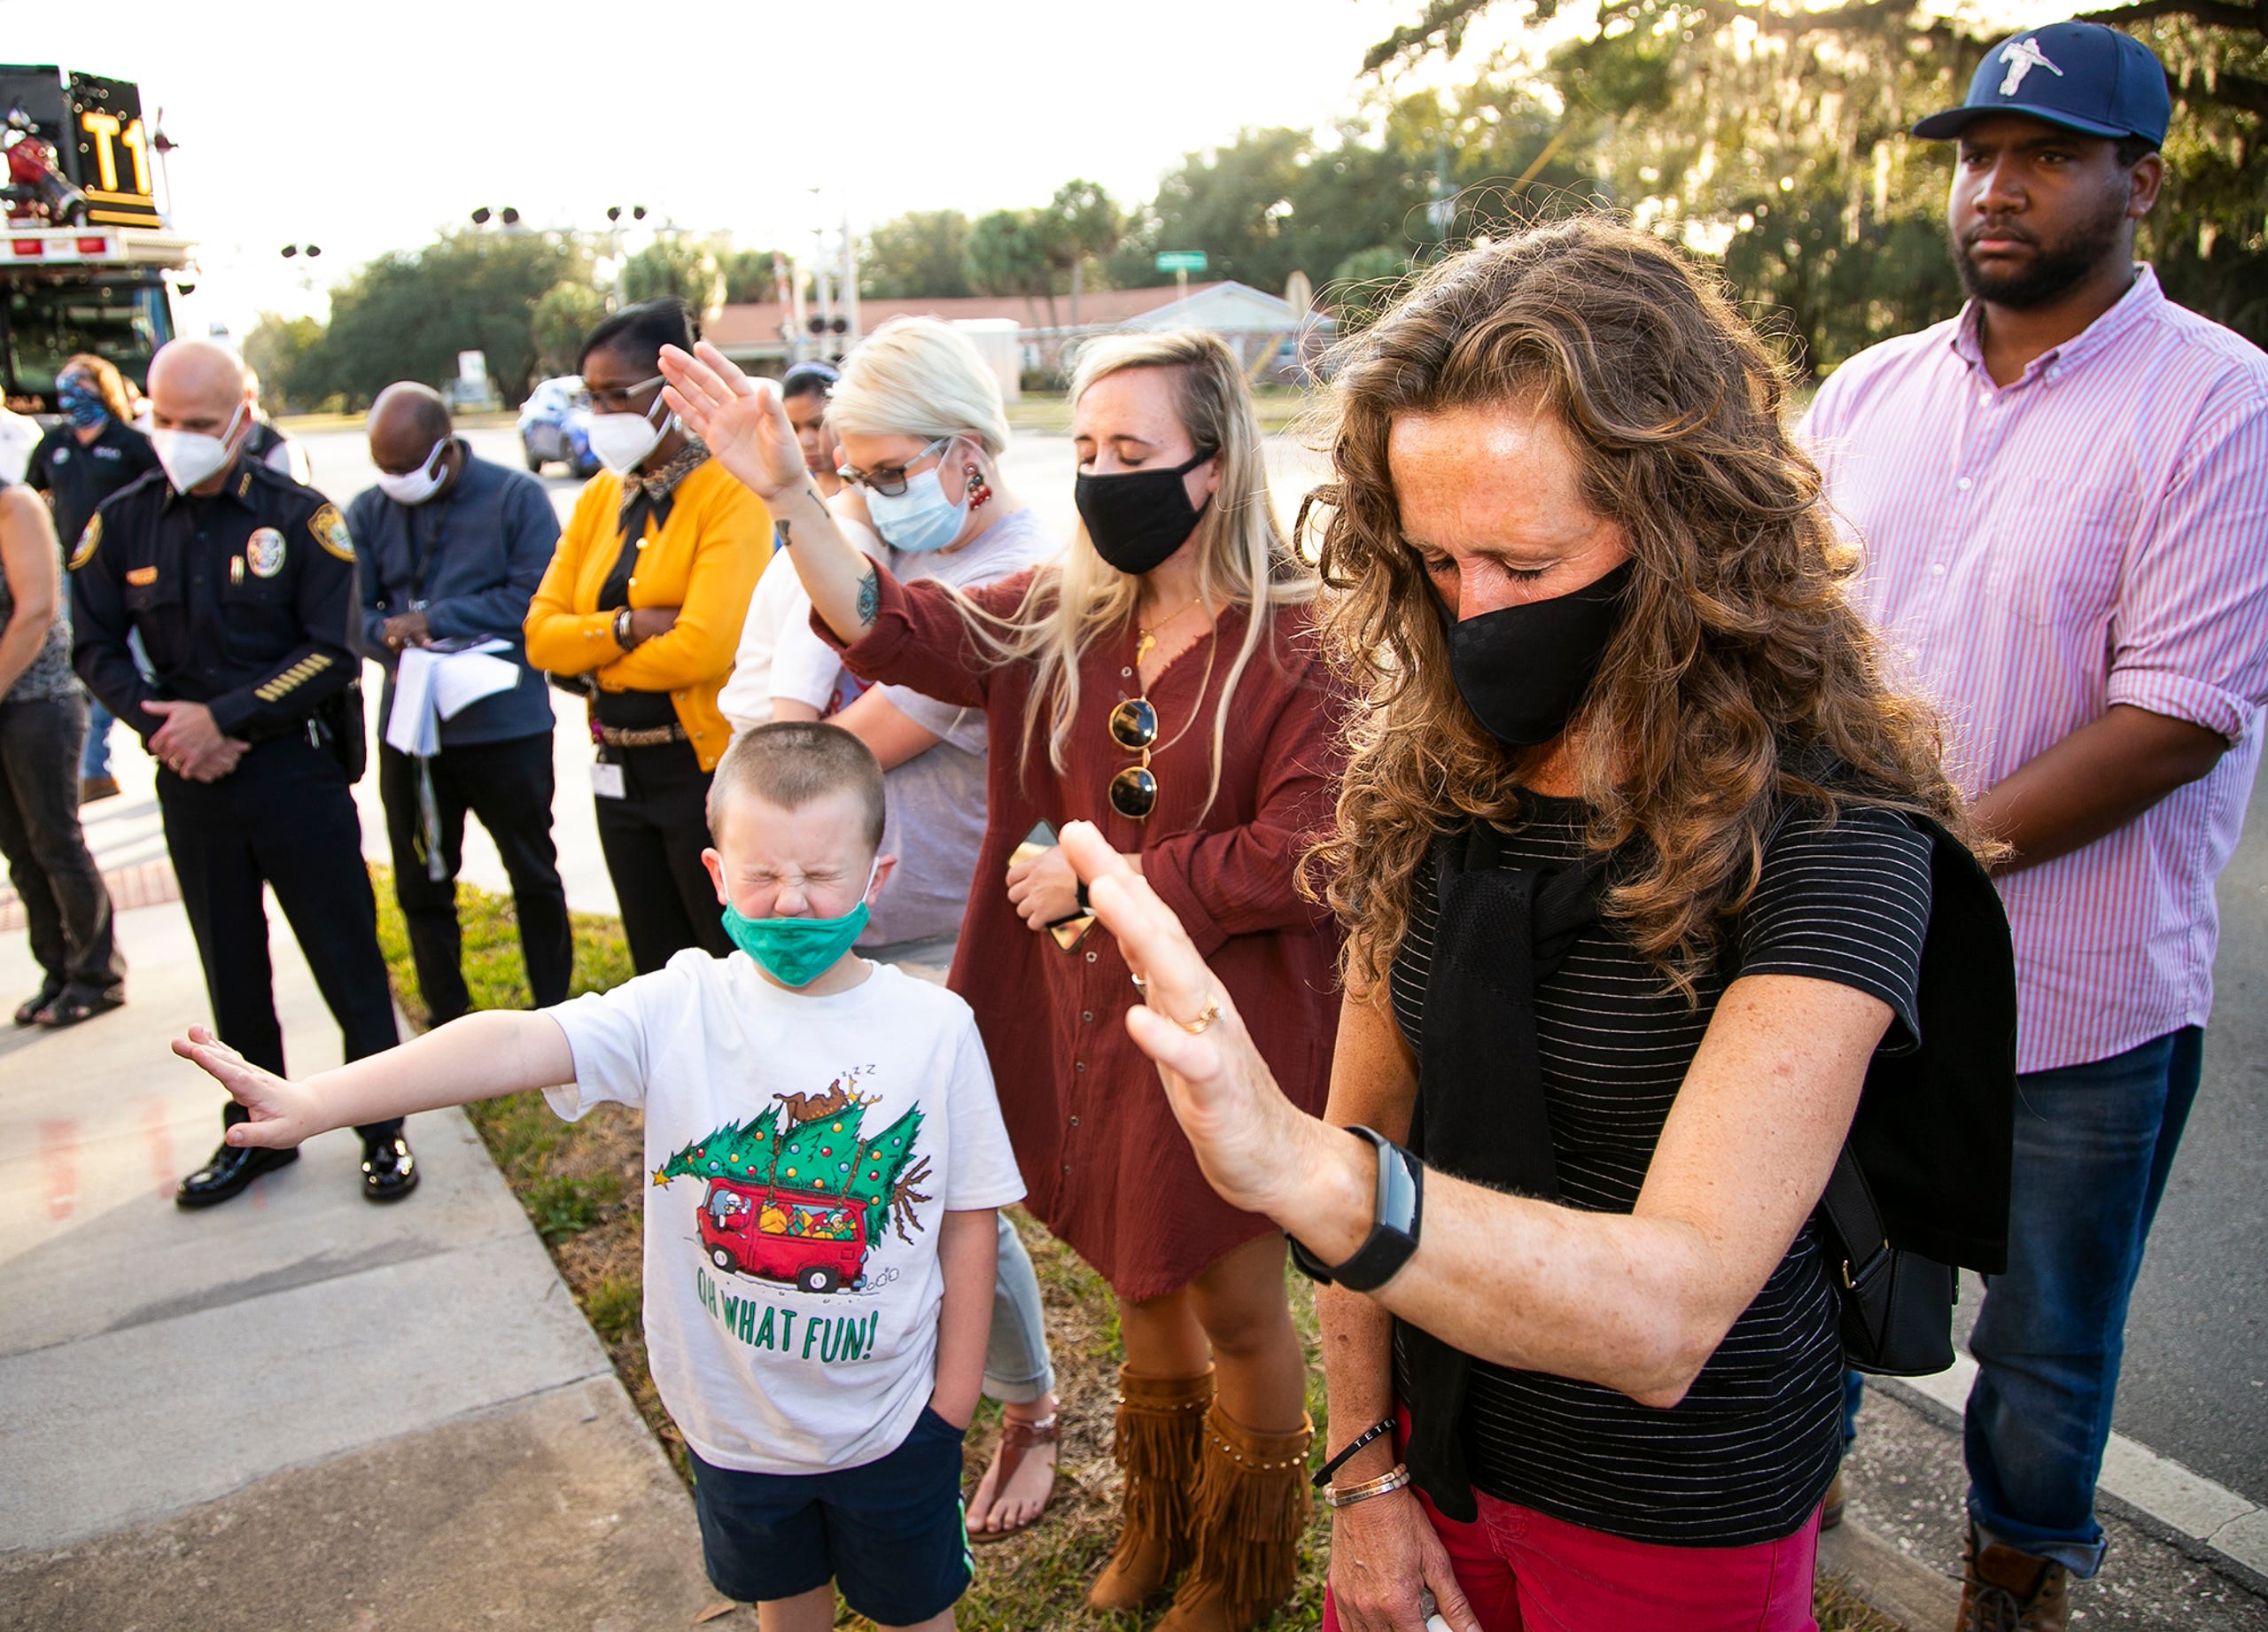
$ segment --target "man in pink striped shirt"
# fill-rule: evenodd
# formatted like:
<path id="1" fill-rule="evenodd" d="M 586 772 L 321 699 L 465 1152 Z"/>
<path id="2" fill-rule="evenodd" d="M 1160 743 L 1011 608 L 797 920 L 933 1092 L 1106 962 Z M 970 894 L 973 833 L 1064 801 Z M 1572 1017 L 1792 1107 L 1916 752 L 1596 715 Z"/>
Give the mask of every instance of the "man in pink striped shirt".
<path id="1" fill-rule="evenodd" d="M 1970 1341 L 1980 1371 L 1966 1411 L 1971 1532 L 1961 1626 L 2061 1629 L 2069 1575 L 2093 1575 L 2104 1546 L 2092 1497 L 2111 1418 L 2128 1295 L 2197 1084 L 2218 929 L 2214 881 L 2235 847 L 2259 758 L 2268 683 L 2268 357 L 2233 333 L 2171 302 L 2132 254 L 2135 225 L 2156 200 L 2170 105 L 2163 69 L 2139 42 L 2093 24 L 2068 22 L 2016 35 L 1987 54 L 1963 106 L 1921 121 L 1916 135 L 1957 141 L 1948 232 L 1969 303 L 1953 321 L 1872 348 L 1840 368 L 1821 390 L 1805 425 L 1833 508 L 1866 551 L 1856 592 L 1880 627 L 1891 661 L 1947 711 L 1953 766 L 1984 825 L 2011 847 L 1998 873 L 2018 961 L 2020 1078 L 2008 1272 L 1992 1278 Z"/>

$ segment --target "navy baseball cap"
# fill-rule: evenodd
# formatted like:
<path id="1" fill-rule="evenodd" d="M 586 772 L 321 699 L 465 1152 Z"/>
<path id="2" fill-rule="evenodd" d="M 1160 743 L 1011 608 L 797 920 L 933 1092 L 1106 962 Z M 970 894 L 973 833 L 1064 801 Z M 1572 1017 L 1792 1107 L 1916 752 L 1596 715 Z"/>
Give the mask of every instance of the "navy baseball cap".
<path id="1" fill-rule="evenodd" d="M 2019 114 L 2088 135 L 2109 138 L 2139 136 L 2161 144 L 2170 122 L 2171 103 L 2164 69 L 2148 47 L 2126 34 L 2095 23 L 2070 20 L 2019 33 L 1992 48 L 1977 68 L 1963 105 L 1928 116 L 1912 126 L 1912 134 L 1928 139 L 1953 139 L 1973 121 L 1998 113 Z"/>

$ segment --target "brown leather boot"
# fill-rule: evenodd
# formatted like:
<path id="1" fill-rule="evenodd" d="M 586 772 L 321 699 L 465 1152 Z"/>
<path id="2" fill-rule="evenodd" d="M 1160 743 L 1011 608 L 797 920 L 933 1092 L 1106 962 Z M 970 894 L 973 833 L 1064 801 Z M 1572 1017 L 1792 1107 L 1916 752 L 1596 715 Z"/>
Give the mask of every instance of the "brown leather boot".
<path id="1" fill-rule="evenodd" d="M 1955 1632 L 2066 1632 L 2068 1619 L 2068 1571 L 2062 1564 L 1996 1543 L 1982 1546 L 1972 1525 L 1964 1553 L 1964 1583 Z"/>
<path id="2" fill-rule="evenodd" d="M 1198 1471 L 1200 1434 L 1215 1390 L 1212 1371 L 1193 1377 L 1155 1378 L 1122 1368 L 1114 1429 L 1113 1457 L 1124 1473 L 1122 1530 L 1112 1556 L 1087 1593 L 1088 1604 L 1100 1612 L 1137 1611 L 1162 1592 L 1191 1558 L 1192 1494 Z"/>
<path id="3" fill-rule="evenodd" d="M 1153 1632 L 1247 1632 L 1289 1596 L 1295 1584 L 1297 1550 L 1310 1510 L 1307 1458 L 1313 1433 L 1310 1422 L 1290 1433 L 1259 1434 L 1229 1418 L 1216 1403 L 1207 1418 L 1195 1497 L 1195 1559 L 1169 1610 Z"/>

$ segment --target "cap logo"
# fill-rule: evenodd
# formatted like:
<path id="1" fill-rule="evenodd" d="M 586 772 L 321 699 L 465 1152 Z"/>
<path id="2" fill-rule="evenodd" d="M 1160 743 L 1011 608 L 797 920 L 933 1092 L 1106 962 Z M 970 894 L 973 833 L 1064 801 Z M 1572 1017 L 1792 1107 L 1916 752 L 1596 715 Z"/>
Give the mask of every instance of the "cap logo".
<path id="1" fill-rule="evenodd" d="M 2016 95 L 2024 78 L 2033 67 L 2044 67 L 2059 77 L 2063 77 L 2063 71 L 2049 59 L 2038 45 L 2034 37 L 2027 36 L 2002 46 L 2000 54 L 2006 71 L 1999 87 L 1999 94 L 2007 97 Z"/>

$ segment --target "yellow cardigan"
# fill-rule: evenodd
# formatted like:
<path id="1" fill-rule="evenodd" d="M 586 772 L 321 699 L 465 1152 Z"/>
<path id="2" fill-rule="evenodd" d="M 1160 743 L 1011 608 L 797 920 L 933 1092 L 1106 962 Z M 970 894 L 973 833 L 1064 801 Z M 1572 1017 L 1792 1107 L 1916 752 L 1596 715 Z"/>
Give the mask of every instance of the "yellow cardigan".
<path id="1" fill-rule="evenodd" d="M 629 606 L 679 608 L 674 627 L 626 652 L 612 637 L 613 612 L 596 610 L 597 597 L 620 552 L 621 478 L 603 470 L 586 483 L 531 604 L 524 624 L 527 661 L 541 670 L 562 674 L 593 673 L 601 689 L 667 692 L 703 770 L 712 769 L 730 740 L 730 727 L 717 706 L 718 695 L 731 674 L 750 597 L 773 547 L 773 522 L 764 502 L 712 459 L 694 469 L 674 489 L 668 522 L 656 530 L 649 517 L 638 562 L 629 581 Z"/>

